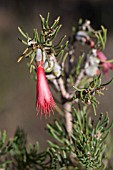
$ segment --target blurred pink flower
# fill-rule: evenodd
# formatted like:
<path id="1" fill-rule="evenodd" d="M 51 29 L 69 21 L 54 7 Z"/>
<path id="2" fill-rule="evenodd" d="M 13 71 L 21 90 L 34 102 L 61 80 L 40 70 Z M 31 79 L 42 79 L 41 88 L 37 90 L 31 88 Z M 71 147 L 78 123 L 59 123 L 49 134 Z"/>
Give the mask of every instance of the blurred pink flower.
<path id="1" fill-rule="evenodd" d="M 47 114 L 51 115 L 50 114 L 51 110 L 53 113 L 54 106 L 55 108 L 55 103 L 51 93 L 49 87 L 45 74 L 43 64 L 43 62 L 39 61 L 41 62 L 37 62 L 37 77 L 36 92 L 36 102 L 37 112 L 41 114 L 41 117 L 43 112 L 46 118 Z"/>
<path id="2" fill-rule="evenodd" d="M 107 62 L 107 57 L 105 56 L 103 52 L 99 51 L 99 53 L 97 50 L 97 56 L 100 61 L 100 66 L 102 67 L 103 71 L 104 74 L 108 73 L 109 69 L 113 69 L 113 64 L 108 61 Z"/>

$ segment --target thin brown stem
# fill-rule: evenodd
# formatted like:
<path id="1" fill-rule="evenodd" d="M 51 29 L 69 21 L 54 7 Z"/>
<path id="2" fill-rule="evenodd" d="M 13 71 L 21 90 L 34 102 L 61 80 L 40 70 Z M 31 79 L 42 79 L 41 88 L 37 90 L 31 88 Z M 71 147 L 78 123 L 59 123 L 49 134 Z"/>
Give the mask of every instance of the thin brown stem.
<path id="1" fill-rule="evenodd" d="M 66 129 L 69 134 L 72 133 L 72 120 L 71 107 L 71 102 L 66 102 L 63 106 L 65 114 L 66 128 Z"/>
<path id="2" fill-rule="evenodd" d="M 60 79 L 59 77 L 58 82 L 63 99 L 64 98 L 68 100 L 68 99 L 72 99 L 73 98 L 73 94 L 70 94 L 66 91 L 63 79 L 61 77 Z"/>

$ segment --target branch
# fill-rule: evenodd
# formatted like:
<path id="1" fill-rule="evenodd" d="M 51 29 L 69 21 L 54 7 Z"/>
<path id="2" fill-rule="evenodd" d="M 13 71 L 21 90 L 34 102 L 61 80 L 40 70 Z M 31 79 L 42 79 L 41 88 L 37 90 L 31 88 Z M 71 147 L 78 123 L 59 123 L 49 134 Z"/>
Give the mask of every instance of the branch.
<path id="1" fill-rule="evenodd" d="M 61 93 L 63 97 L 64 98 L 68 100 L 71 100 L 73 98 L 73 94 L 69 94 L 66 90 L 65 88 L 63 79 L 61 77 L 58 79 L 58 83 L 60 88 Z"/>
<path id="2" fill-rule="evenodd" d="M 65 114 L 66 128 L 66 129 L 69 134 L 72 133 L 72 120 L 71 107 L 71 102 L 66 102 L 63 106 Z"/>
<path id="3" fill-rule="evenodd" d="M 84 71 L 86 70 L 82 69 L 80 73 L 81 74 L 79 74 L 74 86 L 77 87 L 79 84 L 84 75 Z"/>

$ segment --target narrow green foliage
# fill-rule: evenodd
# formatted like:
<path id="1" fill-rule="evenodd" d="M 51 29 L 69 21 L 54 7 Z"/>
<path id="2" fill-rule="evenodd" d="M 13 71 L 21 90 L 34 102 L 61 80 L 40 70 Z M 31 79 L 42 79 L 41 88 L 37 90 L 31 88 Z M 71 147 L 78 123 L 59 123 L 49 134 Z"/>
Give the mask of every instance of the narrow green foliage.
<path id="1" fill-rule="evenodd" d="M 61 168 L 66 166 L 67 167 L 69 166 L 70 162 L 69 158 L 70 150 L 70 143 L 68 134 L 63 126 L 57 121 L 56 120 L 54 125 L 55 126 L 53 126 L 49 124 L 48 123 L 47 128 L 49 132 L 49 133 L 55 140 L 59 142 L 59 144 L 58 144 L 55 142 L 48 141 L 49 147 L 48 152 L 49 150 L 49 152 L 52 157 L 53 161 L 52 166 L 53 164 L 53 167 L 57 169 L 60 165 Z"/>
<path id="2" fill-rule="evenodd" d="M 107 29 L 106 29 L 102 26 L 101 25 L 101 30 L 97 31 L 95 35 L 97 39 L 97 41 L 96 48 L 100 48 L 102 51 L 105 47 L 106 41 L 107 37 L 106 39 L 107 35 Z"/>
<path id="3" fill-rule="evenodd" d="M 83 58 L 84 54 L 81 56 L 79 56 L 76 68 L 76 75 L 78 75 L 79 74 L 81 69 L 81 65 L 83 61 Z"/>
<path id="4" fill-rule="evenodd" d="M 8 140 L 10 141 L 6 142 L 6 131 L 1 132 L 0 130 L 0 168 L 5 168 L 9 163 L 10 165 L 11 161 L 8 157 L 8 153 L 11 151 L 12 147 L 12 140 Z"/>
<path id="5" fill-rule="evenodd" d="M 105 90 L 105 86 L 111 83 L 111 81 L 103 85 L 102 83 L 101 85 L 101 77 L 99 76 L 95 76 L 97 77 L 94 77 L 92 81 L 90 83 L 86 84 L 87 85 L 83 88 L 78 88 L 74 86 L 75 90 L 75 99 L 81 99 L 82 102 L 87 105 L 91 105 L 93 108 L 95 114 L 96 116 L 96 109 L 98 102 L 99 104 L 98 100 L 97 100 L 95 95 L 98 95 L 99 96 L 103 94 L 103 92 L 101 91 Z"/>
<path id="6" fill-rule="evenodd" d="M 54 44 L 54 40 L 59 32 L 62 25 L 60 24 L 59 26 L 59 23 L 60 17 L 57 18 L 52 25 L 49 25 L 49 18 L 50 14 L 48 12 L 47 18 L 45 18 L 41 15 L 40 15 L 42 31 L 41 29 L 40 34 L 38 33 L 37 29 L 34 29 L 33 33 L 33 37 L 31 39 L 26 32 L 26 35 L 19 26 L 18 29 L 21 34 L 25 39 L 26 40 L 21 40 L 19 37 L 19 39 L 23 44 L 27 46 L 27 48 L 19 58 L 18 61 L 19 62 L 25 57 L 26 59 L 26 57 L 30 58 L 28 65 L 30 69 L 30 73 L 33 73 L 35 69 L 36 66 L 35 63 L 36 50 L 39 48 L 40 49 L 46 53 L 46 59 L 49 60 L 49 54 L 50 56 L 52 52 L 56 58 L 57 56 L 61 62 L 63 55 L 65 55 L 64 48 L 68 45 L 68 41 L 64 42 L 64 40 L 66 36 L 63 36 L 60 41 L 56 44 Z"/>
<path id="7" fill-rule="evenodd" d="M 78 110 L 74 109 L 73 112 L 74 119 L 73 124 L 73 133 L 72 138 L 75 149 L 73 152 L 76 153 L 76 156 L 82 164 L 86 169 L 95 169 L 97 170 L 98 168 L 103 166 L 102 160 L 105 150 L 105 141 L 108 134 L 110 130 L 113 123 L 109 125 L 109 118 L 107 112 L 104 118 L 102 120 L 102 114 L 101 114 L 99 119 L 94 125 L 92 121 L 91 122 L 91 117 L 87 118 L 86 115 L 87 112 L 86 107 L 82 110 Z"/>
<path id="8" fill-rule="evenodd" d="M 25 34 L 19 26 L 18 29 L 20 33 L 21 33 L 23 37 L 27 39 L 27 40 L 30 39 L 30 38 L 27 33 Z"/>
<path id="9" fill-rule="evenodd" d="M 40 153 L 39 150 L 39 145 L 37 141 L 36 144 L 32 145 L 31 143 L 28 147 L 27 144 L 26 135 L 22 129 L 17 129 L 17 131 L 16 131 L 12 145 L 12 150 L 10 152 L 10 156 L 12 160 L 12 161 L 9 165 L 8 164 L 6 169 L 9 170 L 9 168 L 14 167 L 17 169 L 25 170 L 32 170 L 30 169 L 37 170 L 49 170 L 50 168 L 50 158 L 49 154 L 45 151 Z"/>
<path id="10" fill-rule="evenodd" d="M 80 169 L 94 169 L 96 170 L 100 168 L 104 167 L 102 160 L 103 160 L 106 147 L 106 142 L 105 142 L 113 123 L 112 122 L 109 126 L 109 118 L 107 112 L 104 117 L 103 119 L 103 114 L 100 114 L 100 116 L 97 122 L 93 123 L 93 121 L 91 117 L 87 117 L 87 113 L 88 111 L 86 106 L 85 105 L 82 109 L 80 106 L 78 110 L 74 108 L 73 109 L 72 113 L 73 117 L 73 133 L 69 137 L 63 125 L 59 124 L 56 120 L 54 125 L 47 125 L 47 130 L 48 128 L 49 133 L 55 140 L 55 142 L 48 141 L 49 146 L 48 150 L 54 161 L 55 162 L 51 164 L 57 169 L 60 165 L 60 167 L 70 167 L 71 165 L 71 157 L 68 155 L 72 155 L 73 159 L 74 162 L 79 161 L 79 163 L 78 168 L 83 167 Z"/>

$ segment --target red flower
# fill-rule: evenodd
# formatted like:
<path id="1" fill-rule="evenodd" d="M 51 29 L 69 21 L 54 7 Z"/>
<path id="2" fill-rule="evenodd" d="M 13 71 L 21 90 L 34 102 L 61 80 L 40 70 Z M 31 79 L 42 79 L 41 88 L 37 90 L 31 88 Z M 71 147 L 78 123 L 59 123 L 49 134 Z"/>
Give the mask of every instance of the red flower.
<path id="1" fill-rule="evenodd" d="M 107 57 L 105 56 L 103 52 L 97 52 L 97 56 L 100 61 L 100 64 L 102 67 L 104 74 L 108 73 L 109 69 L 113 69 L 113 64 L 108 61 L 107 62 Z"/>
<path id="2" fill-rule="evenodd" d="M 37 63 L 37 77 L 36 92 L 36 102 L 37 112 L 41 114 L 41 116 L 43 112 L 46 117 L 48 113 L 50 115 L 51 110 L 53 113 L 54 106 L 55 108 L 55 103 L 51 93 L 49 87 L 45 74 L 43 64 L 44 63 L 40 61 L 38 62 Z"/>

